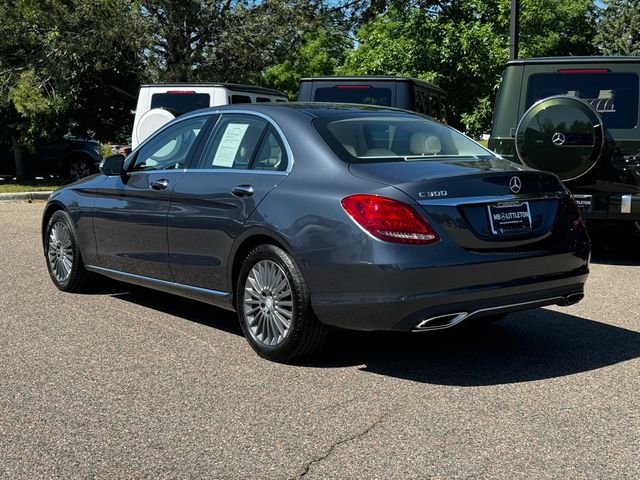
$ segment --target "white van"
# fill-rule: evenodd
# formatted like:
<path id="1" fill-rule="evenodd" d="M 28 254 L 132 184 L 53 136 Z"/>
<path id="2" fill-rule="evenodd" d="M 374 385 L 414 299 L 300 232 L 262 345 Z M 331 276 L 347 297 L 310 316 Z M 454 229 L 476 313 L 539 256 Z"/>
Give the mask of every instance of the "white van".
<path id="1" fill-rule="evenodd" d="M 176 117 L 187 112 L 207 107 L 241 103 L 255 103 L 284 102 L 289 101 L 285 93 L 272 89 L 238 84 L 216 83 L 165 83 L 163 84 L 150 84 L 142 85 L 139 92 L 132 134 L 132 149 L 137 146 L 159 128 Z"/>

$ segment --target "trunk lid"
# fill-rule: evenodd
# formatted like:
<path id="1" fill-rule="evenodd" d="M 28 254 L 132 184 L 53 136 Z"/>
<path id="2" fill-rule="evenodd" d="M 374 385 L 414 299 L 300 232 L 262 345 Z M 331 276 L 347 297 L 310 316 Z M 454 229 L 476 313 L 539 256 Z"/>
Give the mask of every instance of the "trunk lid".
<path id="1" fill-rule="evenodd" d="M 456 158 L 406 162 L 354 163 L 350 165 L 351 174 L 393 186 L 410 196 L 420 205 L 428 220 L 445 232 L 448 237 L 464 248 L 472 250 L 530 249 L 543 247 L 559 241 L 568 231 L 571 207 L 569 198 L 564 187 L 555 175 L 523 167 L 502 159 L 464 159 Z"/>

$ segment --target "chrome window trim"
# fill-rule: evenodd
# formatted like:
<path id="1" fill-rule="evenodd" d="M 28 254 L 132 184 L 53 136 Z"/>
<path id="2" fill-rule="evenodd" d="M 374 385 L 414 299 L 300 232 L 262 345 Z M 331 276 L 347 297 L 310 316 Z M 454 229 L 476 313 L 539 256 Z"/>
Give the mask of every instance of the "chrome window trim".
<path id="1" fill-rule="evenodd" d="M 290 173 L 295 162 L 292 150 L 288 141 L 282 130 L 273 119 L 264 113 L 247 110 L 234 109 L 224 110 L 219 109 L 207 113 L 212 115 L 219 114 L 220 118 L 218 121 L 222 120 L 225 114 L 240 114 L 257 116 L 268 122 L 276 131 L 284 145 L 287 155 L 287 170 L 279 172 L 275 171 L 269 173 L 276 174 L 286 175 Z M 214 168 L 210 169 L 185 169 L 189 172 L 198 171 L 214 172 L 212 171 L 223 171 L 225 172 L 233 170 L 246 173 L 248 172 L 253 173 L 259 172 L 261 170 L 245 169 L 235 169 Z"/>

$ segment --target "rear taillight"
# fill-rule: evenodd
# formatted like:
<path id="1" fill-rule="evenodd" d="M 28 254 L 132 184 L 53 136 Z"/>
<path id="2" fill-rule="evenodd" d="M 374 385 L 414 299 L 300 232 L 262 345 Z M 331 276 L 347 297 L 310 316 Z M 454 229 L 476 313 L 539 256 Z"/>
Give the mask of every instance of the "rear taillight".
<path id="1" fill-rule="evenodd" d="M 571 226 L 572 230 L 579 230 L 584 227 L 584 224 L 580 210 L 574 197 L 570 194 L 570 205 L 571 211 L 570 209 L 571 215 L 570 214 L 571 222 Z"/>
<path id="2" fill-rule="evenodd" d="M 425 245 L 435 243 L 440 239 L 436 232 L 423 217 L 410 206 L 399 201 L 380 196 L 363 194 L 357 194 L 343 198 L 341 203 L 346 212 L 353 218 L 355 222 L 376 238 L 390 242 L 420 245 Z"/>

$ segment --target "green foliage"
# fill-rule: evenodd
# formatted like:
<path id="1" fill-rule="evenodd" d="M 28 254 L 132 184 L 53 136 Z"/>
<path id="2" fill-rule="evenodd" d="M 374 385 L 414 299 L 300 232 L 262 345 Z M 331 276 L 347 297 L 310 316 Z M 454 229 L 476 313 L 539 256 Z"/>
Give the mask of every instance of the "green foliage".
<path id="1" fill-rule="evenodd" d="M 399 8 L 390 8 L 359 28 L 355 34 L 359 45 L 348 54 L 341 72 L 359 74 L 392 74 L 413 76 L 433 82 L 448 92 L 452 109 L 451 122 L 473 136 L 489 131 L 493 102 L 504 64 L 508 59 L 510 0 L 454 0 L 442 2 L 400 2 Z M 592 42 L 595 32 L 597 8 L 592 0 L 576 0 L 570 3 L 559 0 L 523 0 L 521 8 L 521 56 L 581 55 L 594 53 Z"/>
<path id="2" fill-rule="evenodd" d="M 606 55 L 619 55 L 636 56 L 640 55 L 640 2 L 637 0 L 610 0 L 605 1 L 606 7 L 602 15 L 602 19 L 598 26 L 598 33 L 595 39 L 595 45 Z"/>
<path id="3" fill-rule="evenodd" d="M 336 74 L 337 69 L 344 61 L 346 52 L 351 46 L 351 40 L 344 34 L 336 29 L 322 28 L 317 31 L 307 33 L 302 37 L 299 49 L 293 52 L 283 61 L 267 68 L 264 73 L 263 80 L 264 84 L 283 91 L 288 94 L 290 98 L 294 98 L 297 92 L 300 79 L 304 77 Z"/>

